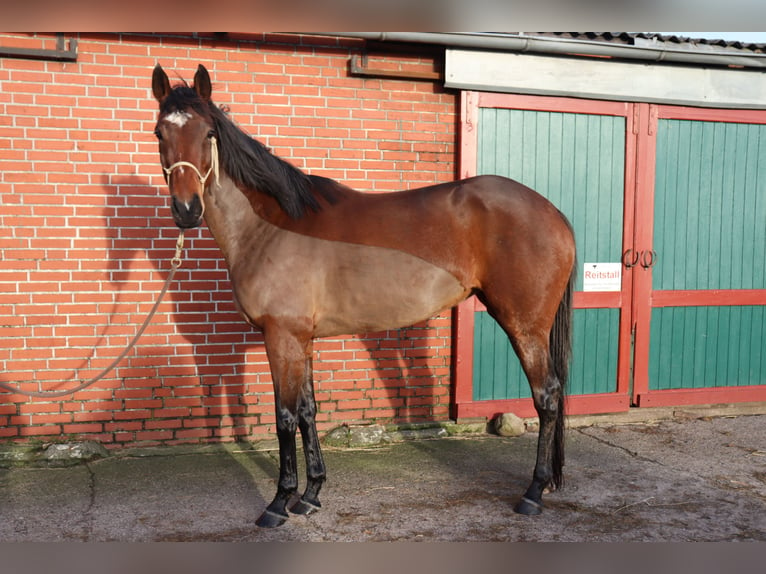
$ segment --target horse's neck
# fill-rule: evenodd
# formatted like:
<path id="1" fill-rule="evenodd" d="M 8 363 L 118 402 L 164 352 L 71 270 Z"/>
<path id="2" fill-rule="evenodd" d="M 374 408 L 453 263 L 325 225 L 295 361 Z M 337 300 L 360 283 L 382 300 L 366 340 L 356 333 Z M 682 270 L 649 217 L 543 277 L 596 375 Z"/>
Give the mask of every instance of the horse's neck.
<path id="1" fill-rule="evenodd" d="M 221 173 L 219 187 L 214 181 L 205 193 L 205 220 L 209 229 L 219 246 L 230 269 L 234 266 L 244 252 L 252 249 L 253 245 L 263 240 L 262 235 L 268 232 L 269 227 L 261 218 L 257 216 L 247 196 L 225 174 Z"/>

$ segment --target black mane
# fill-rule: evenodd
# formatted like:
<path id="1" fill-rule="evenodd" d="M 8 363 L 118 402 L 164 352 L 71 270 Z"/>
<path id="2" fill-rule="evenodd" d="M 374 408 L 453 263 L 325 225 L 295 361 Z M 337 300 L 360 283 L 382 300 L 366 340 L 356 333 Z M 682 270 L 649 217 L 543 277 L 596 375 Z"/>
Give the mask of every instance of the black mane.
<path id="1" fill-rule="evenodd" d="M 318 211 L 322 208 L 312 192 L 312 177 L 270 152 L 267 147 L 241 130 L 222 110 L 211 101 L 203 102 L 193 88 L 183 85 L 175 87 L 163 102 L 160 110 L 163 114 L 190 108 L 198 114 L 212 118 L 218 143 L 219 160 L 221 168 L 238 186 L 259 191 L 273 196 L 288 215 L 295 219 L 300 218 L 307 210 Z M 328 201 L 332 201 L 332 197 L 325 197 Z"/>

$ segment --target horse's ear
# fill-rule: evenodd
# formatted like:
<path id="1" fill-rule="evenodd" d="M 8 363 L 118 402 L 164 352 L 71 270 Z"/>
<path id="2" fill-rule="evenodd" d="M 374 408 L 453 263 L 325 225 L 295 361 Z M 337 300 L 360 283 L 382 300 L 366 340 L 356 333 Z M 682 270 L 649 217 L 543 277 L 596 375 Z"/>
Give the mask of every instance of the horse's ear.
<path id="1" fill-rule="evenodd" d="M 161 103 L 170 93 L 171 89 L 168 77 L 159 64 L 157 64 L 153 70 L 152 81 L 152 89 L 154 97 Z"/>
<path id="2" fill-rule="evenodd" d="M 194 77 L 194 89 L 203 101 L 209 101 L 211 97 L 212 89 L 210 78 L 207 69 L 202 65 L 200 63 Z"/>

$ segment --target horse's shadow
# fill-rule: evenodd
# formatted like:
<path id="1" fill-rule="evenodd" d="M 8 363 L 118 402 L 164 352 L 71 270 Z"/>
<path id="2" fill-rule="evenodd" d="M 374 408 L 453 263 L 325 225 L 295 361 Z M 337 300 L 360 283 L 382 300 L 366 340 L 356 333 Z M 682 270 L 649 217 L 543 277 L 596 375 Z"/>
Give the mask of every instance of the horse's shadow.
<path id="1" fill-rule="evenodd" d="M 379 333 L 361 335 L 358 340 L 372 363 L 373 383 L 369 391 L 372 417 L 379 414 L 381 419 L 390 419 L 395 423 L 423 423 L 446 418 L 449 414 L 449 387 L 440 381 L 445 377 L 449 378 L 449 360 L 438 356 L 434 349 L 439 344 L 436 324 L 442 319 L 438 317 L 411 326 Z"/>
<path id="2" fill-rule="evenodd" d="M 175 425 L 174 438 L 180 441 L 205 438 L 246 440 L 259 420 L 249 420 L 247 387 L 249 382 L 260 383 L 258 376 L 248 372 L 248 355 L 254 350 L 258 355 L 255 362 L 266 360 L 261 335 L 244 322 L 236 310 L 228 283 L 228 275 L 216 244 L 205 228 L 186 231 L 181 265 L 153 322 L 139 342 L 133 354 L 144 356 L 136 364 L 147 365 L 147 357 L 156 357 L 158 385 L 152 389 L 152 399 L 157 403 L 156 416 L 178 418 L 167 426 Z M 169 275 L 178 232 L 174 225 L 165 198 L 142 176 L 105 176 L 102 185 L 110 198 L 105 213 L 106 226 L 112 230 L 108 258 L 110 279 L 123 294 L 116 299 L 131 300 L 138 281 L 142 291 L 150 289 L 158 293 Z M 148 302 L 138 307 L 142 319 L 149 308 Z M 131 389 L 130 377 L 122 376 L 124 387 Z M 163 315 L 168 301 L 173 310 Z"/>

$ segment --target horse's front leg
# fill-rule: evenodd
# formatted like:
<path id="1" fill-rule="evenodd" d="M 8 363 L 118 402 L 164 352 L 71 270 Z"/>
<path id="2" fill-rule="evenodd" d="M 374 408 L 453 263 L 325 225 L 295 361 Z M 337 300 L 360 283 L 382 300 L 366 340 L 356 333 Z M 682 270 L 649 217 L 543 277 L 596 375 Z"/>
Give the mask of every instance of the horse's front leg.
<path id="1" fill-rule="evenodd" d="M 275 497 L 255 523 L 262 527 L 278 527 L 288 519 L 287 506 L 298 488 L 296 445 L 295 437 L 296 429 L 300 426 L 306 451 L 309 480 L 306 493 L 301 500 L 309 505 L 305 509 L 299 501 L 293 508 L 293 512 L 305 514 L 319 507 L 318 493 L 325 476 L 325 472 L 315 427 L 313 422 L 315 410 L 313 393 L 311 364 L 312 342 L 310 334 L 307 330 L 273 324 L 264 328 L 265 343 L 271 369 L 275 395 L 277 434 L 279 444 L 280 468 L 277 492 Z"/>
<path id="2" fill-rule="evenodd" d="M 276 402 L 277 434 L 279 446 L 280 467 L 277 493 L 272 501 L 257 520 L 256 524 L 261 527 L 271 528 L 282 525 L 288 518 L 286 507 L 291 498 L 296 491 L 298 486 L 295 435 L 297 426 L 295 414 L 280 404 L 281 401 L 277 397 Z"/>
<path id="3" fill-rule="evenodd" d="M 316 425 L 316 405 L 313 388 L 313 376 L 311 343 L 310 341 L 304 370 L 305 376 L 298 406 L 298 424 L 301 434 L 306 462 L 307 485 L 303 495 L 289 510 L 296 514 L 310 514 L 321 508 L 318 496 L 326 477 L 326 470 L 321 451 Z"/>

